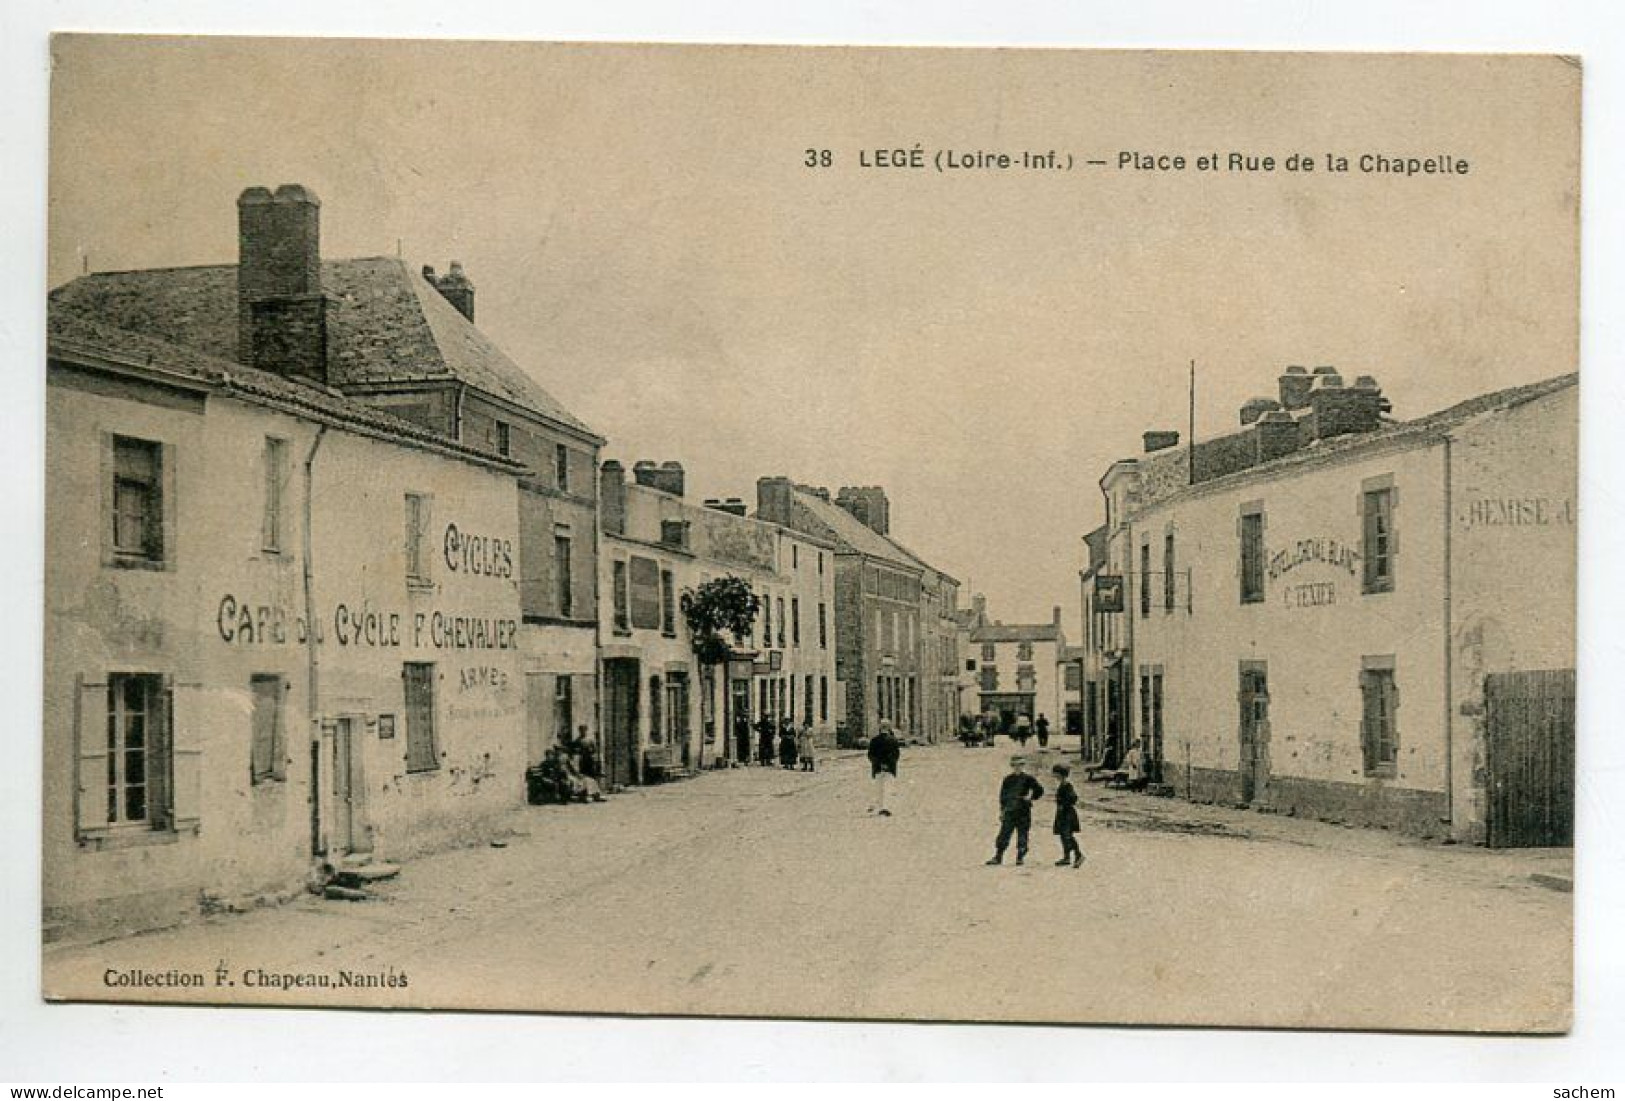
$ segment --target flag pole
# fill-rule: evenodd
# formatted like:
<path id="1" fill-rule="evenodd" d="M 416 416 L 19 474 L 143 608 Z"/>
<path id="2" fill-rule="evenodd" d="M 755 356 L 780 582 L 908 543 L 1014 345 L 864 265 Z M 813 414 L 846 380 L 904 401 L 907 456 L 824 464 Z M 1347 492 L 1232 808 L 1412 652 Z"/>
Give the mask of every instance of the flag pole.
<path id="1" fill-rule="evenodd" d="M 1194 485 L 1195 421 L 1196 367 L 1194 357 L 1190 362 L 1189 385 L 1189 411 L 1187 444 L 1188 470 L 1188 485 Z"/>

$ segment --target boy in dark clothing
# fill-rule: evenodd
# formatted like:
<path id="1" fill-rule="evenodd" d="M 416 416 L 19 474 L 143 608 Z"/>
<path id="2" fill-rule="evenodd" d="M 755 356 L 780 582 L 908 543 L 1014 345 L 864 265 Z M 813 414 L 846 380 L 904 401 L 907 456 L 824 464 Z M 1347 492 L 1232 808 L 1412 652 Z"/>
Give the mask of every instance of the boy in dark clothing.
<path id="1" fill-rule="evenodd" d="M 1002 781 L 999 794 L 1001 823 L 997 838 L 995 855 L 986 863 L 990 865 L 1000 865 L 1013 833 L 1017 841 L 1017 865 L 1022 865 L 1029 846 L 1032 803 L 1044 794 L 1044 790 L 1037 780 L 1025 772 L 1025 758 L 1018 756 L 1011 758 L 1011 771 Z"/>
<path id="2" fill-rule="evenodd" d="M 1063 849 L 1062 857 L 1056 862 L 1056 866 L 1065 866 L 1070 862 L 1074 868 L 1080 867 L 1085 858 L 1074 836 L 1082 828 L 1077 810 L 1078 796 L 1069 779 L 1070 768 L 1066 765 L 1059 763 L 1052 768 L 1052 774 L 1056 777 L 1058 784 L 1055 794 L 1056 809 L 1053 831 L 1060 839 Z"/>

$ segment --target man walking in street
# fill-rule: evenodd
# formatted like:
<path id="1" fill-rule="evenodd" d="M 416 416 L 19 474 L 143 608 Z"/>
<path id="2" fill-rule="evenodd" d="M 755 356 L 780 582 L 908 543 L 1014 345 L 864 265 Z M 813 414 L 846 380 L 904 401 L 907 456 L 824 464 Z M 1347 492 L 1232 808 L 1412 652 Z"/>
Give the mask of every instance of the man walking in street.
<path id="1" fill-rule="evenodd" d="M 1032 803 L 1044 794 L 1044 790 L 1037 780 L 1025 772 L 1025 758 L 1021 756 L 1011 757 L 1011 772 L 1004 777 L 1000 787 L 1000 828 L 997 837 L 995 855 L 986 862 L 989 866 L 1002 864 L 1004 854 L 1014 833 L 1017 844 L 1016 865 L 1022 865 L 1029 846 Z"/>
<path id="2" fill-rule="evenodd" d="M 1039 748 L 1047 747 L 1050 729 L 1050 722 L 1044 713 L 1040 713 L 1034 727 Z"/>
<path id="3" fill-rule="evenodd" d="M 900 744 L 894 734 L 889 720 L 882 720 L 878 732 L 869 742 L 867 754 L 871 767 L 871 773 L 875 789 L 874 803 L 869 810 L 881 816 L 891 816 L 888 801 L 890 786 L 896 780 L 898 763 L 900 756 Z"/>

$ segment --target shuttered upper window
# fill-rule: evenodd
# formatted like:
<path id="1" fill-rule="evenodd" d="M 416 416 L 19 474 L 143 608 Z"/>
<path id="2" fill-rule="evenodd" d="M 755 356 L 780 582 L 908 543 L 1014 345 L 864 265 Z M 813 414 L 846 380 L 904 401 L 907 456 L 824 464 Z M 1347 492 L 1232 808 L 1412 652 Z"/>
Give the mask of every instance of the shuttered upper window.
<path id="1" fill-rule="evenodd" d="M 1263 540 L 1264 518 L 1262 511 L 1244 513 L 1239 519 L 1240 561 L 1240 602 L 1245 603 L 1258 603 L 1264 601 L 1264 555 Z"/>
<path id="2" fill-rule="evenodd" d="M 125 564 L 152 564 L 164 561 L 163 446 L 152 441 L 116 436 L 112 440 L 111 503 L 110 530 L 114 561 Z"/>
<path id="3" fill-rule="evenodd" d="M 285 691 L 287 681 L 280 675 L 255 674 L 250 681 L 252 699 L 250 769 L 252 783 L 280 781 L 286 777 Z"/>
<path id="4" fill-rule="evenodd" d="M 1398 752 L 1397 711 L 1398 695 L 1393 668 L 1367 668 L 1360 672 L 1360 686 L 1362 701 L 1361 735 L 1365 774 L 1369 776 L 1393 776 L 1397 768 Z"/>
<path id="5" fill-rule="evenodd" d="M 406 767 L 408 772 L 424 772 L 439 769 L 439 754 L 437 742 L 435 686 L 436 666 L 432 663 L 406 663 L 403 667 L 403 676 L 406 722 Z"/>
<path id="6" fill-rule="evenodd" d="M 430 582 L 430 565 L 432 557 L 429 541 L 432 499 L 425 494 L 407 493 L 405 497 L 405 523 L 404 540 L 405 570 L 408 581 L 422 584 Z"/>
<path id="7" fill-rule="evenodd" d="M 1361 495 L 1362 541 L 1363 568 L 1362 573 L 1363 591 L 1368 593 L 1393 591 L 1394 586 L 1394 561 L 1396 549 L 1394 526 L 1395 491 L 1391 485 L 1375 488 L 1366 488 Z"/>

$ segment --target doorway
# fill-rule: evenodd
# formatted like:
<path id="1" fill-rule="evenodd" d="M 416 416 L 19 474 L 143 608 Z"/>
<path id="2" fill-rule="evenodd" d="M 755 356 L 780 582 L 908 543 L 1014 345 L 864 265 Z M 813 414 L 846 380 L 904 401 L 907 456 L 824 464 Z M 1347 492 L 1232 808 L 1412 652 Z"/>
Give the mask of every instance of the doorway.
<path id="1" fill-rule="evenodd" d="M 340 855 L 368 850 L 364 820 L 364 784 L 361 777 L 359 723 L 355 718 L 346 716 L 336 719 L 333 725 L 331 802 L 333 817 L 328 836 L 328 853 Z"/>
<path id="2" fill-rule="evenodd" d="M 633 658 L 605 659 L 606 717 L 606 735 L 605 756 L 606 778 L 612 786 L 624 786 L 638 782 L 639 770 L 637 725 L 639 720 L 639 662 Z"/>
<path id="3" fill-rule="evenodd" d="M 1238 696 L 1239 712 L 1239 772 L 1242 802 L 1251 803 L 1262 796 L 1268 781 L 1269 769 L 1269 697 L 1266 662 L 1244 661 L 1240 664 Z"/>

